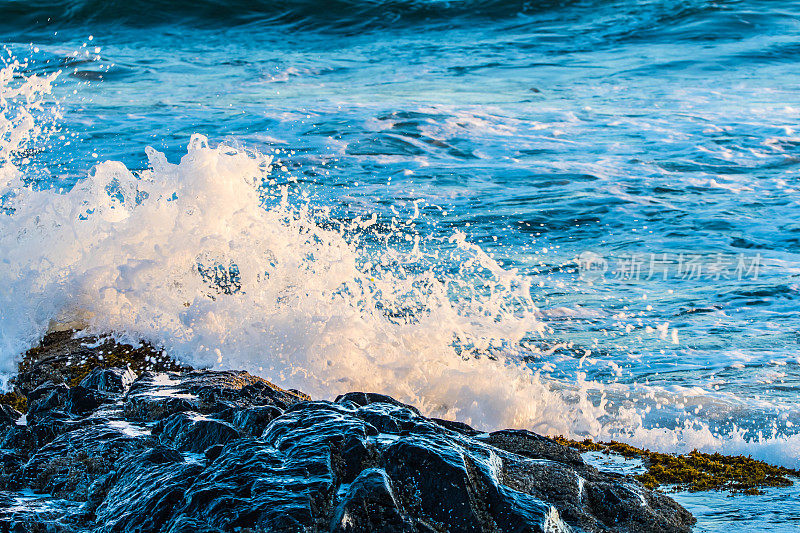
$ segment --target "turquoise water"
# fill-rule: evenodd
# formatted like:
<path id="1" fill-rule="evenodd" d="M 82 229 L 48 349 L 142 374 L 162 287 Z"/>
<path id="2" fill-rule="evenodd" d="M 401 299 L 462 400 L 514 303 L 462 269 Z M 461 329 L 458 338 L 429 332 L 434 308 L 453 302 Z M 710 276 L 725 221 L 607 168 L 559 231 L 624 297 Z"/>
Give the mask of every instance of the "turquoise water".
<path id="1" fill-rule="evenodd" d="M 454 278 L 446 294 L 453 303 L 479 302 L 457 316 L 491 308 L 484 324 L 447 328 L 440 346 L 457 346 L 450 356 L 439 346 L 401 372 L 402 352 L 376 371 L 342 348 L 324 365 L 306 357 L 318 337 L 295 334 L 296 310 L 269 311 L 281 325 L 279 346 L 289 354 L 279 362 L 229 339 L 246 333 L 229 326 L 199 334 L 167 306 L 95 326 L 163 342 L 189 361 L 217 363 L 202 350 L 220 349 L 220 364 L 243 366 L 307 390 L 309 381 L 327 387 L 360 372 L 366 377 L 346 383 L 388 391 L 480 425 L 516 424 L 551 432 L 565 432 L 544 419 L 574 415 L 496 377 L 478 387 L 479 369 L 442 395 L 398 384 L 427 378 L 426 369 L 459 361 L 459 348 L 492 338 L 469 355 L 513 358 L 538 374 L 536 378 L 586 417 L 570 429 L 577 436 L 625 435 L 632 442 L 669 449 L 713 449 L 753 455 L 783 465 L 799 467 L 800 315 L 798 189 L 800 177 L 800 76 L 797 72 L 800 3 L 793 1 L 412 1 L 366 2 L 355 0 L 332 3 L 16 2 L 0 2 L 0 25 L 5 57 L 20 60 L 16 78 L 60 72 L 39 116 L 56 128 L 31 141 L 12 158 L 30 188 L 69 191 L 103 161 L 119 161 L 135 174 L 153 165 L 144 148 L 150 145 L 175 164 L 187 151 L 190 135 L 276 157 L 268 188 L 286 185 L 292 209 L 310 208 L 318 228 L 337 228 L 359 217 L 375 225 L 343 231 L 357 271 L 388 283 L 370 293 L 377 304 L 348 300 L 356 311 L 345 320 L 320 307 L 312 323 L 365 322 L 352 338 L 373 339 L 367 351 L 380 361 L 389 344 L 425 354 L 432 329 L 396 334 L 372 323 L 375 313 L 412 322 L 434 307 L 423 285 Z M 104 265 L 119 273 L 144 251 L 124 258 L 125 239 L 146 239 L 153 216 L 139 223 L 147 231 L 137 237 L 96 227 L 98 241 L 124 243 L 100 260 L 66 263 L 53 270 L 14 243 L 3 249 L 12 274 L 2 287 L 10 294 L 36 294 L 44 301 L 59 300 L 65 309 L 90 308 L 113 286 L 118 294 L 158 294 L 166 288 L 138 278 L 83 282 Z M 64 309 L 40 305 L 0 315 L 5 358 L 10 361 Z M 485 268 L 464 267 L 465 254 L 452 252 L 456 233 L 477 246 L 506 271 L 516 269 L 514 287 L 526 285 L 534 306 L 485 285 Z M 800 519 L 798 504 L 765 497 L 740 501 L 775 512 L 777 524 Z M 315 251 L 304 255 L 287 279 L 308 280 L 329 275 Z M 228 281 L 247 269 L 242 256 L 210 259 Z M 251 319 L 266 312 L 252 289 L 234 291 Z M 389 273 L 401 270 L 410 290 L 386 304 Z M 9 203 L 6 233 L 22 232 L 23 209 Z M 202 230 L 163 239 L 202 242 Z M 430 257 L 410 260 L 415 236 Z M 489 407 L 469 412 L 464 398 L 478 398 Z M 198 186 L 190 193 L 204 199 L 220 194 Z M 77 228 L 72 237 L 91 242 L 93 233 Z M 511 316 L 517 325 L 484 333 Z M 212 202 L 197 203 L 213 223 Z M 216 317 L 233 317 L 232 310 L 215 309 Z M 734 513 L 713 520 L 740 521 Z M 716 509 L 715 495 L 701 504 Z M 288 281 L 279 294 L 296 291 Z"/>

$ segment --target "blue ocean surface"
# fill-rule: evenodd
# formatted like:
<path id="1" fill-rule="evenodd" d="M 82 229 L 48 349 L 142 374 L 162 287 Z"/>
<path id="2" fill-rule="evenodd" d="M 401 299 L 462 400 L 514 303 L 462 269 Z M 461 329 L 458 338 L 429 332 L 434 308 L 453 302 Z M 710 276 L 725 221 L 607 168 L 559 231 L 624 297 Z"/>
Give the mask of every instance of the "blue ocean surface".
<path id="1" fill-rule="evenodd" d="M 800 2 L 792 0 L 321 0 L 268 1 L 0 0 L 0 32 L 4 65 L 0 236 L 0 354 L 4 371 L 56 321 L 82 320 L 97 332 L 148 339 L 193 364 L 242 368 L 322 396 L 360 387 L 394 394 L 427 410 L 489 428 L 509 425 L 573 437 L 614 438 L 660 450 L 740 453 L 798 469 L 800 460 Z M 787 531 L 800 526 L 796 487 L 753 497 L 681 493 L 678 500 L 699 516 L 698 531 Z M 29 80 L 52 80 L 39 92 Z"/>

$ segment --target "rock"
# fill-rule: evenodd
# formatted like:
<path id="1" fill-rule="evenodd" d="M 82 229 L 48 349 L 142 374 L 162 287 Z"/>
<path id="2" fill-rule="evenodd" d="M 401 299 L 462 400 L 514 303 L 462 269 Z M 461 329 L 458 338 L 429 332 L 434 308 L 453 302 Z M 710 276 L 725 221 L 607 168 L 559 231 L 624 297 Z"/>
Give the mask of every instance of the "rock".
<path id="1" fill-rule="evenodd" d="M 282 413 L 281 409 L 274 406 L 269 405 L 267 406 L 260 406 L 237 410 L 232 418 L 232 425 L 242 433 L 253 436 L 260 436 L 270 422 Z"/>
<path id="2" fill-rule="evenodd" d="M 199 522 L 186 517 L 181 517 L 172 524 L 167 533 L 223 533 L 221 529 L 211 527 Z"/>
<path id="3" fill-rule="evenodd" d="M 148 422 L 156 421 L 176 413 L 194 410 L 198 407 L 197 397 L 181 388 L 182 381 L 179 374 L 171 373 L 158 373 L 146 372 L 132 384 L 125 397 L 123 406 L 125 418 Z"/>
<path id="4" fill-rule="evenodd" d="M 0 427 L 14 425 L 16 425 L 17 420 L 21 418 L 22 414 L 15 409 L 7 405 L 0 404 Z"/>
<path id="5" fill-rule="evenodd" d="M 141 450 L 153 445 L 153 439 L 131 436 L 105 423 L 98 423 L 70 431 L 61 435 L 38 450 L 25 465 L 23 472 L 26 480 L 35 491 L 47 493 L 59 498 L 77 501 L 86 501 L 89 486 L 100 476 L 109 472 L 115 468 L 118 460 L 132 451 Z"/>
<path id="6" fill-rule="evenodd" d="M 204 451 L 204 456 L 208 462 L 212 462 L 218 458 L 222 452 L 225 447 L 221 444 L 216 444 L 209 447 Z"/>
<path id="7" fill-rule="evenodd" d="M 56 384 L 49 381 L 42 384 L 32 391 L 28 396 L 28 408 L 27 417 L 30 422 L 43 415 L 53 410 L 63 409 L 70 391 L 66 385 L 62 384 Z"/>
<path id="8" fill-rule="evenodd" d="M 223 444 L 239 437 L 239 432 L 225 422 L 207 418 L 197 413 L 188 412 L 186 413 L 177 413 L 160 422 L 156 427 L 160 435 L 161 442 L 178 450 L 196 453 L 202 453 L 212 446 Z"/>
<path id="9" fill-rule="evenodd" d="M 109 487 L 102 501 L 95 512 L 97 524 L 102 525 L 104 531 L 123 531 L 154 532 L 162 531 L 170 519 L 176 507 L 182 503 L 186 489 L 203 469 L 200 465 L 186 462 L 180 454 L 174 451 L 157 446 L 140 453 L 129 454 L 121 464 L 119 470 L 110 478 Z"/>
<path id="10" fill-rule="evenodd" d="M 430 420 L 435 423 L 452 431 L 455 431 L 469 436 L 473 436 L 481 434 L 481 432 L 473 428 L 467 424 L 460 422 L 440 419 L 436 418 L 431 418 Z"/>
<path id="11" fill-rule="evenodd" d="M 23 462 L 23 458 L 17 451 L 5 449 L 0 449 L 0 486 L 5 490 L 18 490 L 23 487 L 21 472 Z"/>
<path id="12" fill-rule="evenodd" d="M 79 384 L 78 386 L 70 388 L 65 400 L 65 411 L 72 414 L 80 415 L 92 412 L 104 404 L 114 402 L 115 398 L 98 390 L 87 388 Z"/>
<path id="13" fill-rule="evenodd" d="M 331 531 L 335 533 L 344 533 L 370 531 L 393 532 L 413 532 L 416 528 L 402 515 L 390 481 L 383 469 L 365 469 L 359 475 L 349 486 L 345 495 L 334 512 L 334 516 L 331 525 Z"/>
<path id="14" fill-rule="evenodd" d="M 179 412 L 194 411 L 204 414 L 218 413 L 224 417 L 230 417 L 233 412 L 253 406 L 273 406 L 281 410 L 294 403 L 309 399 L 305 396 L 283 390 L 262 379 L 240 371 L 207 372 L 197 371 L 180 373 L 158 373 L 146 372 L 132 384 L 125 398 L 124 407 L 126 416 L 143 421 L 156 421 Z"/>
<path id="15" fill-rule="evenodd" d="M 333 401 L 312 401 L 300 392 L 284 390 L 245 372 L 223 371 L 145 372 L 131 384 L 124 368 L 95 369 L 73 386 L 28 375 L 25 382 L 37 385 L 26 389 L 30 408 L 25 426 L 14 409 L 0 407 L 0 484 L 0 531 L 221 533 L 229 531 L 438 533 L 449 532 L 563 532 L 688 533 L 695 519 L 669 497 L 650 491 L 630 477 L 602 473 L 584 463 L 575 451 L 530 431 L 515 430 L 481 433 L 466 424 L 427 418 L 415 408 L 385 395 L 361 392 L 345 394 Z"/>
<path id="16" fill-rule="evenodd" d="M 110 393 L 124 393 L 136 378 L 136 374 L 128 367 L 123 368 L 94 368 L 80 383 L 81 386 L 87 389 Z"/>
<path id="17" fill-rule="evenodd" d="M 36 448 L 41 448 L 62 434 L 77 428 L 81 426 L 81 420 L 73 416 L 61 411 L 48 411 L 50 412 L 36 414 L 36 417 L 31 419 L 30 414 L 27 426 L 27 430 L 30 434 Z"/>
<path id="18" fill-rule="evenodd" d="M 583 461 L 578 451 L 572 448 L 561 445 L 550 439 L 526 430 L 515 430 L 507 429 L 479 436 L 476 439 L 499 448 L 526 457 L 548 459 L 566 464 L 583 465 Z"/>
<path id="19" fill-rule="evenodd" d="M 365 406 L 374 403 L 378 403 L 394 405 L 405 408 L 412 411 L 417 415 L 421 414 L 415 407 L 404 404 L 386 395 L 376 393 L 354 392 L 350 392 L 343 395 L 339 395 L 335 400 L 336 403 L 345 403 L 349 402 L 357 406 Z"/>
<path id="20" fill-rule="evenodd" d="M 5 405 L 0 405 L 0 451 L 4 450 L 11 450 L 25 448 L 27 447 L 27 442 L 33 438 L 27 433 L 27 428 L 16 423 L 22 418 L 22 414 L 10 407 Z M 4 474 L 0 471 L 0 479 L 3 479 Z"/>
<path id="21" fill-rule="evenodd" d="M 426 522 L 448 530 L 464 532 L 480 532 L 488 530 L 513 531 L 566 531 L 566 527 L 560 519 L 557 510 L 531 495 L 516 491 L 512 494 L 490 473 L 482 472 L 475 456 L 460 446 L 452 446 L 437 439 L 414 436 L 400 439 L 388 447 L 383 457 L 386 472 L 397 489 L 405 507 L 411 509 Z M 488 461 L 492 460 L 491 451 L 487 450 Z M 427 497 L 435 494 L 435 498 Z"/>
<path id="22" fill-rule="evenodd" d="M 74 331 L 67 330 L 48 333 L 37 347 L 30 350 L 25 354 L 20 364 L 20 371 L 13 381 L 15 388 L 25 396 L 42 384 L 49 381 L 55 384 L 75 385 L 80 383 L 93 371 L 106 368 L 129 369 L 135 375 L 148 371 L 185 371 L 191 368 L 180 364 L 173 359 L 165 356 L 162 351 L 146 344 L 135 346 L 115 342 L 111 337 L 96 337 L 76 335 Z M 83 386 L 106 392 L 118 392 L 120 391 L 98 389 L 90 383 Z M 107 386 L 113 387 L 114 377 Z"/>

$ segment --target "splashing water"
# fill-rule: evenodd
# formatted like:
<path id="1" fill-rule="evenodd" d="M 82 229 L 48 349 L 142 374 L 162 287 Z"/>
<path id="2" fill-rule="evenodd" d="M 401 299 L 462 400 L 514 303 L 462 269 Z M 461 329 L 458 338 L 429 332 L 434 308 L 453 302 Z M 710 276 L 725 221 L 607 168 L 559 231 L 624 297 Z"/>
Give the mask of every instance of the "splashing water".
<path id="1" fill-rule="evenodd" d="M 180 164 L 170 164 L 162 153 L 148 147 L 149 169 L 135 174 L 117 162 L 103 162 L 66 194 L 20 186 L 20 172 L 7 160 L 4 164 L 9 199 L 0 248 L 7 271 L 1 286 L 2 309 L 3 371 L 11 372 L 15 356 L 36 342 L 55 321 L 65 323 L 85 322 L 89 332 L 113 333 L 122 338 L 153 342 L 185 361 L 198 366 L 246 368 L 321 397 L 356 389 L 384 391 L 418 404 L 430 412 L 482 423 L 528 425 L 540 417 L 537 406 L 525 404 L 545 390 L 525 367 L 497 354 L 510 350 L 539 328 L 527 284 L 512 271 L 506 271 L 458 233 L 451 238 L 450 254 L 462 260 L 457 273 L 450 278 L 420 267 L 429 261 L 417 238 L 409 252 L 387 245 L 371 251 L 359 245 L 351 229 L 370 225 L 362 221 L 320 224 L 310 206 L 292 207 L 287 186 L 277 186 L 270 181 L 271 158 L 221 145 L 211 149 L 203 136 L 194 135 Z M 31 78 L 22 85 L 35 94 L 46 94 L 47 84 Z M 6 154 L 17 153 L 22 133 L 6 144 Z M 30 138 L 35 127 L 27 110 L 23 138 Z M 466 274 L 482 274 L 480 285 Z M 6 118 L 4 125 L 13 131 L 19 128 Z M 491 351 L 499 361 L 485 358 Z"/>

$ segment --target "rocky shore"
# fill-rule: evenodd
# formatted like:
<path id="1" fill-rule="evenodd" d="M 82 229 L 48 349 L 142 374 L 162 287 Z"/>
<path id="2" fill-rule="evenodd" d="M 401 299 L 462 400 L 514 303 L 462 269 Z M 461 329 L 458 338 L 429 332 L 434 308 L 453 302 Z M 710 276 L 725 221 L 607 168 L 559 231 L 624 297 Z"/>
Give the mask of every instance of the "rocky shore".
<path id="1" fill-rule="evenodd" d="M 181 533 L 242 532 L 605 532 L 689 532 L 695 518 L 668 496 L 648 489 L 633 478 L 600 472 L 584 462 L 577 450 L 528 431 L 511 429 L 485 434 L 459 422 L 426 418 L 414 407 L 377 393 L 351 392 L 330 401 L 313 400 L 301 392 L 282 388 L 242 371 L 200 371 L 182 367 L 154 349 L 72 338 L 71 331 L 51 335 L 23 361 L 11 392 L 0 406 L 0 532 L 157 532 Z"/>

